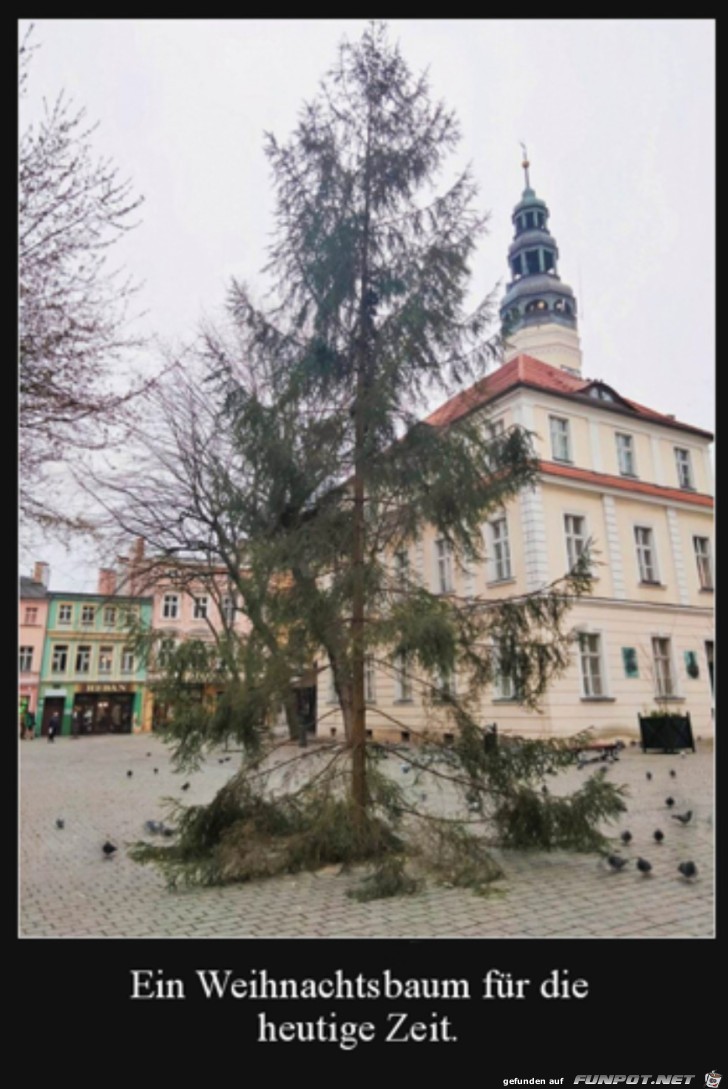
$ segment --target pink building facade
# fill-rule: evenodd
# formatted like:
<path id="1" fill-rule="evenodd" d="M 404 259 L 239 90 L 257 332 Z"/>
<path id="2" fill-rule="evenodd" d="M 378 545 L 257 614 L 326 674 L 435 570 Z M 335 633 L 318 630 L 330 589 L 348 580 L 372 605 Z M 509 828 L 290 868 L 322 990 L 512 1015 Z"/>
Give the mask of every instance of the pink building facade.
<path id="1" fill-rule="evenodd" d="M 20 711 L 29 710 L 37 715 L 39 685 L 48 613 L 48 598 L 49 566 L 43 563 L 35 563 L 32 577 L 21 576 L 20 581 L 19 650 L 19 699 Z"/>

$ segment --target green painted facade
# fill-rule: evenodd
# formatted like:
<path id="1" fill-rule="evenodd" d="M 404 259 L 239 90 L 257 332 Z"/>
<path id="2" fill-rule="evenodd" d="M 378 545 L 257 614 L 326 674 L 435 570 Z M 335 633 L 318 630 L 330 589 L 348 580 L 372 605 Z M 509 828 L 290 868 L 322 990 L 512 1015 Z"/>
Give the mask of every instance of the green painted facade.
<path id="1" fill-rule="evenodd" d="M 61 735 L 71 735 L 74 707 L 80 711 L 83 722 L 82 733 L 121 732 L 149 728 L 146 687 L 146 667 L 129 645 L 130 624 L 150 627 L 152 619 L 152 597 L 110 597 L 98 594 L 74 593 L 49 593 L 48 619 L 41 666 L 37 731 L 45 730 L 49 716 L 56 709 L 61 715 Z"/>

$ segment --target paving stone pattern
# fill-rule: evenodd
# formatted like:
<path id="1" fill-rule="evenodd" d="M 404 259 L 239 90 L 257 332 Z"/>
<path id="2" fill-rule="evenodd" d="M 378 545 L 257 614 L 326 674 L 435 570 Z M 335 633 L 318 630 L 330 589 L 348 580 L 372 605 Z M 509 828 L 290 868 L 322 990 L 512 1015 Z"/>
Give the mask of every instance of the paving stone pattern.
<path id="1" fill-rule="evenodd" d="M 156 867 L 138 865 L 125 854 L 124 846 L 144 837 L 144 821 L 167 819 L 164 796 L 191 804 L 209 801 L 232 773 L 238 755 L 222 765 L 214 754 L 197 773 L 180 774 L 173 771 L 167 749 L 157 736 L 138 736 L 24 741 L 20 746 L 20 937 L 709 937 L 714 935 L 713 747 L 699 741 L 697 754 L 668 755 L 627 748 L 606 775 L 628 787 L 628 812 L 607 830 L 615 837 L 615 850 L 632 861 L 624 871 L 615 874 L 594 854 L 496 852 L 507 874 L 487 896 L 431 884 L 415 895 L 360 904 L 344 895 L 362 876 L 355 870 L 342 875 L 337 868 L 218 888 L 170 891 Z M 392 774 L 405 778 L 414 796 L 426 789 L 431 809 L 446 811 L 451 802 L 447 794 L 403 771 L 401 759 L 390 758 Z M 574 768 L 548 781 L 554 794 L 571 788 L 596 768 L 590 766 L 580 771 Z M 685 828 L 672 818 L 663 801 L 669 794 L 676 799 L 674 813 L 693 809 L 693 820 Z M 686 858 L 694 860 L 700 872 L 694 881 L 683 880 L 676 868 Z M 652 874 L 644 878 L 634 866 L 640 854 L 653 864 Z M 100 848 L 107 838 L 120 847 L 107 861 Z M 619 833 L 628 827 L 634 838 L 627 849 L 619 842 Z M 657 847 L 651 835 L 658 826 L 665 832 L 665 842 Z M 56 818 L 63 818 L 66 827 L 57 829 Z"/>

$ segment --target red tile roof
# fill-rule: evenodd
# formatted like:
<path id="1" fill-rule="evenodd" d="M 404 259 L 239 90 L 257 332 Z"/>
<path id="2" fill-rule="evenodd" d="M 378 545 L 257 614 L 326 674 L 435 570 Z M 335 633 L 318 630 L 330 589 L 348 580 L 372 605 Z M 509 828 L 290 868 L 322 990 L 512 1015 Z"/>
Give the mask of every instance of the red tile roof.
<path id="1" fill-rule="evenodd" d="M 468 389 L 457 394 L 426 418 L 425 422 L 433 426 L 446 426 L 519 386 L 526 386 L 569 398 L 581 395 L 593 384 L 593 380 L 579 377 L 525 354 L 521 354 L 480 380 Z M 657 412 L 619 395 L 623 403 L 596 401 L 599 407 L 622 414 L 632 415 L 631 409 L 638 417 L 678 429 L 688 431 L 712 439 L 711 434 L 691 425 L 679 422 L 670 416 Z"/>
<path id="2" fill-rule="evenodd" d="M 542 473 L 553 476 L 558 476 L 594 484 L 600 487 L 609 487 L 641 494 L 651 495 L 660 499 L 686 503 L 712 509 L 714 505 L 713 497 L 705 494 L 671 487 L 658 485 L 647 482 L 579 468 L 575 466 L 541 460 L 538 465 Z"/>

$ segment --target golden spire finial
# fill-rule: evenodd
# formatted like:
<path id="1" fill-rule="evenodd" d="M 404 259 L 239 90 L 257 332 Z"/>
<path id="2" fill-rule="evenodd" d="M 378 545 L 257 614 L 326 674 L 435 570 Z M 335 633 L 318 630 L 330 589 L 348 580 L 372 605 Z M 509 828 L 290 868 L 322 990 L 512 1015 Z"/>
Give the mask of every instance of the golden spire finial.
<path id="1" fill-rule="evenodd" d="M 525 143 L 521 141 L 520 143 L 523 151 L 523 155 L 522 166 L 524 170 L 526 183 L 526 188 L 530 188 L 529 172 L 528 172 L 530 164 Z"/>

